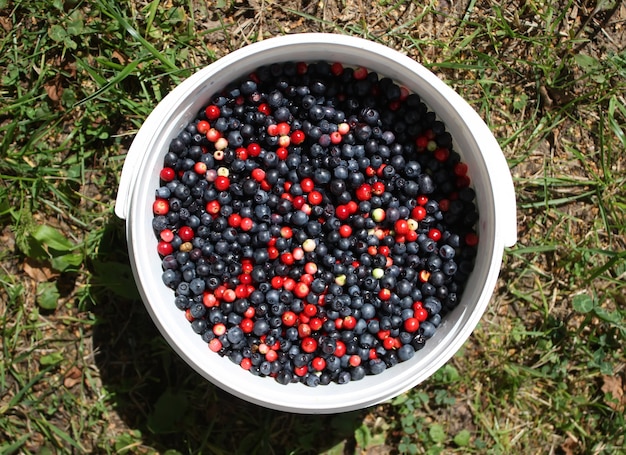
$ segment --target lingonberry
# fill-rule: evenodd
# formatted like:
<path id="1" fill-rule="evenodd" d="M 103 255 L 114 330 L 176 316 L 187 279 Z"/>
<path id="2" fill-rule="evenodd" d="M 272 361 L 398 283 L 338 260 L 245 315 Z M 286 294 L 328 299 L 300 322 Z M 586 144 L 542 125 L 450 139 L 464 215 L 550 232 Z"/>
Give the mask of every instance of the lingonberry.
<path id="1" fill-rule="evenodd" d="M 170 182 L 175 179 L 176 175 L 176 173 L 174 169 L 170 167 L 165 167 L 161 169 L 160 174 L 160 178 L 165 182 Z"/>

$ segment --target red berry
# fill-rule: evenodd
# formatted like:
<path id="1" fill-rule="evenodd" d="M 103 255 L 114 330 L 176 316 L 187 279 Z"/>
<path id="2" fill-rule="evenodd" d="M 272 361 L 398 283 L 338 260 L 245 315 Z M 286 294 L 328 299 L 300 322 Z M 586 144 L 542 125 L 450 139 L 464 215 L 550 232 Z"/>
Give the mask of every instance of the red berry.
<path id="1" fill-rule="evenodd" d="M 281 136 L 289 135 L 291 127 L 289 123 L 285 122 L 280 122 L 282 123 L 277 124 L 277 134 Z"/>
<path id="2" fill-rule="evenodd" d="M 229 226 L 236 228 L 240 226 L 242 218 L 239 214 L 235 213 L 232 213 L 228 218 L 228 222 Z"/>
<path id="3" fill-rule="evenodd" d="M 252 363 L 250 358 L 245 358 L 245 357 L 241 360 L 240 365 L 244 370 L 250 370 L 252 366 Z"/>
<path id="4" fill-rule="evenodd" d="M 197 123 L 196 128 L 198 132 L 199 133 L 204 135 L 205 134 L 209 131 L 211 127 L 209 123 L 210 122 L 204 121 L 206 120 L 202 120 Z"/>
<path id="5" fill-rule="evenodd" d="M 291 265 L 294 263 L 294 259 L 292 253 L 288 252 L 284 252 L 286 253 L 282 253 L 280 257 L 281 262 L 286 265 Z"/>
<path id="6" fill-rule="evenodd" d="M 340 236 L 346 238 L 350 237 L 350 236 L 352 233 L 352 227 L 349 225 L 345 224 L 340 226 L 339 231 Z"/>
<path id="7" fill-rule="evenodd" d="M 214 128 L 210 128 L 206 133 L 206 138 L 211 142 L 215 142 L 222 137 L 220 131 Z"/>
<path id="8" fill-rule="evenodd" d="M 316 357 L 312 360 L 311 364 L 312 368 L 316 370 L 317 371 L 323 371 L 326 366 L 326 362 L 324 358 L 320 357 Z"/>
<path id="9" fill-rule="evenodd" d="M 173 240 L 174 236 L 174 234 L 172 230 L 168 229 L 165 229 L 161 231 L 159 235 L 162 240 L 166 242 L 170 242 Z"/>
<path id="10" fill-rule="evenodd" d="M 319 205 L 323 201 L 323 197 L 321 193 L 318 191 L 312 191 L 308 194 L 307 199 L 309 204 L 314 205 Z"/>
<path id="11" fill-rule="evenodd" d="M 407 220 L 401 219 L 396 221 L 394 228 L 396 234 L 403 235 L 407 234 L 409 231 L 408 223 Z"/>
<path id="12" fill-rule="evenodd" d="M 455 175 L 460 177 L 466 175 L 468 171 L 468 167 L 466 163 L 460 162 L 454 166 L 454 171 Z"/>
<path id="13" fill-rule="evenodd" d="M 223 296 L 223 300 L 226 302 L 234 302 L 237 298 L 235 290 L 231 289 L 226 289 L 224 292 Z"/>
<path id="14" fill-rule="evenodd" d="M 353 74 L 353 78 L 356 80 L 363 80 L 367 77 L 368 73 L 368 72 L 367 68 L 363 67 L 357 67 L 359 68 L 355 68 Z"/>
<path id="15" fill-rule="evenodd" d="M 176 174 L 174 169 L 169 167 L 164 167 L 160 172 L 160 178 L 165 182 L 169 182 L 175 179 Z"/>
<path id="16" fill-rule="evenodd" d="M 317 331 L 321 329 L 323 325 L 324 321 L 320 318 L 318 317 L 314 317 L 309 321 L 309 325 L 313 331 Z"/>
<path id="17" fill-rule="evenodd" d="M 203 175 L 206 173 L 207 169 L 207 165 L 203 162 L 196 162 L 196 164 L 194 166 L 194 170 L 197 174 L 202 175 Z"/>
<path id="18" fill-rule="evenodd" d="M 254 224 L 254 222 L 251 218 L 247 217 L 243 218 L 242 218 L 240 225 L 240 228 L 244 231 L 249 231 L 253 228 Z"/>
<path id="19" fill-rule="evenodd" d="M 252 170 L 251 175 L 251 176 L 255 181 L 260 182 L 264 180 L 266 175 L 265 171 L 260 168 L 256 168 Z"/>
<path id="20" fill-rule="evenodd" d="M 304 366 L 294 368 L 294 374 L 301 377 L 305 375 L 308 371 L 308 369 L 307 365 L 302 365 Z"/>
<path id="21" fill-rule="evenodd" d="M 312 330 L 308 323 L 302 323 L 298 325 L 298 333 L 299 337 L 303 339 L 310 336 L 312 332 Z M 302 316 L 300 318 L 302 321 Z"/>
<path id="22" fill-rule="evenodd" d="M 426 217 L 427 213 L 424 207 L 420 206 L 416 206 L 412 211 L 411 213 L 411 217 L 415 220 L 417 221 L 421 221 Z"/>
<path id="23" fill-rule="evenodd" d="M 301 189 L 305 192 L 307 193 L 313 190 L 315 185 L 313 180 L 310 178 L 304 178 L 300 183 Z"/>
<path id="24" fill-rule="evenodd" d="M 290 140 L 291 144 L 298 145 L 304 142 L 306 136 L 304 132 L 300 130 L 295 130 L 297 131 L 292 132 L 290 138 Z"/>
<path id="25" fill-rule="evenodd" d="M 157 198 L 153 204 L 153 213 L 156 215 L 166 215 L 169 211 L 169 202 L 165 199 Z"/>
<path id="26" fill-rule="evenodd" d="M 216 200 L 212 200 L 214 201 L 209 201 L 206 205 L 206 210 L 209 214 L 216 215 L 220 212 L 221 207 L 220 203 Z"/>
<path id="27" fill-rule="evenodd" d="M 343 204 L 342 205 L 338 205 L 335 210 L 335 215 L 338 219 L 343 220 L 347 219 L 350 215 L 350 212 L 347 206 L 348 205 Z"/>
<path id="28" fill-rule="evenodd" d="M 391 297 L 391 291 L 388 289 L 383 288 L 382 290 L 381 288 L 378 294 L 379 298 L 384 301 L 389 300 Z"/>
<path id="29" fill-rule="evenodd" d="M 294 289 L 294 295 L 299 298 L 305 298 L 309 293 L 310 289 L 308 285 L 302 282 L 299 282 Z M 306 311 L 306 306 L 305 308 L 305 313 Z"/>
<path id="30" fill-rule="evenodd" d="M 303 312 L 306 316 L 311 317 L 315 316 L 317 313 L 317 309 L 316 305 L 312 304 L 308 304 L 304 306 Z"/>
<path id="31" fill-rule="evenodd" d="M 281 317 L 283 325 L 290 327 L 294 326 L 297 322 L 297 316 L 294 312 L 290 311 L 285 311 Z"/>
<path id="32" fill-rule="evenodd" d="M 372 193 L 372 186 L 366 183 L 363 183 L 356 191 L 355 193 L 358 200 L 362 201 L 366 201 L 370 199 L 371 199 Z"/>
<path id="33" fill-rule="evenodd" d="M 344 68 L 342 63 L 336 62 L 331 65 L 331 73 L 335 76 L 340 76 L 342 73 L 343 75 Z"/>
<path id="34" fill-rule="evenodd" d="M 441 162 L 445 162 L 449 157 L 450 153 L 449 149 L 445 148 L 439 148 L 435 150 L 434 155 L 435 159 Z"/>
<path id="35" fill-rule="evenodd" d="M 174 250 L 171 244 L 165 241 L 162 241 L 157 244 L 157 249 L 158 253 L 162 256 L 166 256 L 172 254 Z"/>
<path id="36" fill-rule="evenodd" d="M 392 337 L 388 337 L 383 340 L 383 347 L 388 350 L 390 350 L 394 347 L 395 343 L 395 339 Z"/>
<path id="37" fill-rule="evenodd" d="M 303 196 L 297 196 L 293 198 L 293 203 L 292 201 L 293 207 L 297 210 L 301 210 L 305 203 L 305 200 Z"/>
<path id="38" fill-rule="evenodd" d="M 255 143 L 250 143 L 247 147 L 248 154 L 252 157 L 258 157 L 261 152 L 261 148 L 259 144 Z"/>
<path id="39" fill-rule="evenodd" d="M 420 308 L 416 309 L 414 309 L 414 314 L 415 320 L 416 318 L 418 322 L 422 322 L 425 321 L 428 317 L 428 311 L 423 308 L 422 308 L 420 304 Z"/>
<path id="40" fill-rule="evenodd" d="M 316 340 L 312 337 L 307 337 L 302 340 L 301 344 L 301 348 L 304 352 L 309 353 L 310 353 L 314 352 L 317 348 L 318 344 Z"/>
<path id="41" fill-rule="evenodd" d="M 239 323 L 240 327 L 244 333 L 250 333 L 253 331 L 254 327 L 254 321 L 250 318 L 245 318 Z"/>
<path id="42" fill-rule="evenodd" d="M 344 357 L 342 356 L 346 354 L 346 346 L 344 342 L 340 340 L 337 340 L 335 349 L 334 354 L 337 357 Z"/>
<path id="43" fill-rule="evenodd" d="M 305 62 L 299 62 L 296 64 L 296 68 L 297 74 L 302 75 L 306 74 L 308 71 L 308 64 Z"/>
<path id="44" fill-rule="evenodd" d="M 353 316 L 345 316 L 343 320 L 343 327 L 348 330 L 351 330 L 355 328 L 357 323 L 357 319 Z"/>
<path id="45" fill-rule="evenodd" d="M 194 237 L 194 232 L 192 228 L 188 226 L 182 226 L 179 230 L 178 234 L 181 239 L 185 242 L 191 241 Z"/>
<path id="46" fill-rule="evenodd" d="M 278 356 L 278 354 L 275 349 L 270 349 L 265 355 L 265 359 L 269 362 L 273 362 L 277 360 Z"/>
<path id="47" fill-rule="evenodd" d="M 210 120 L 214 120 L 220 117 L 221 113 L 221 112 L 219 107 L 215 105 L 210 105 L 206 107 L 205 112 L 206 117 Z"/>
<path id="48" fill-rule="evenodd" d="M 404 327 L 407 332 L 412 333 L 416 331 L 419 327 L 419 323 L 418 319 L 414 317 L 409 317 L 411 318 L 407 318 L 404 322 Z"/>
<path id="49" fill-rule="evenodd" d="M 279 255 L 280 254 L 277 248 L 271 246 L 267 248 L 269 259 L 276 259 Z"/>
<path id="50" fill-rule="evenodd" d="M 290 144 L 286 144 L 276 149 L 276 152 L 275 152 L 278 158 L 279 159 L 285 161 L 283 160 L 287 159 L 289 152 L 285 145 L 289 145 Z"/>
<path id="51" fill-rule="evenodd" d="M 245 161 L 246 160 L 248 159 L 248 153 L 247 149 L 243 147 L 238 147 L 235 152 L 238 158 Z"/>
<path id="52" fill-rule="evenodd" d="M 354 367 L 359 366 L 361 363 L 361 357 L 358 355 L 351 355 L 349 359 L 349 364 Z"/>
<path id="53" fill-rule="evenodd" d="M 342 135 L 337 131 L 330 133 L 330 139 L 332 144 L 339 144 L 342 140 Z"/>
<path id="54" fill-rule="evenodd" d="M 226 328 L 225 324 L 222 323 L 218 323 L 213 326 L 213 332 L 216 336 L 220 336 L 226 333 Z"/>
<path id="55" fill-rule="evenodd" d="M 247 290 L 247 286 L 243 285 L 245 284 L 241 284 L 236 286 L 235 290 L 235 294 L 236 298 L 242 299 L 248 297 L 250 293 Z M 240 276 L 240 282 L 243 277 L 248 277 L 251 275 L 247 274 L 243 274 L 241 275 Z"/>
<path id="56" fill-rule="evenodd" d="M 428 237 L 437 242 L 438 241 L 440 240 L 442 235 L 440 230 L 439 230 L 435 228 L 431 228 L 428 233 Z"/>
<path id="57" fill-rule="evenodd" d="M 423 136 L 419 136 L 416 140 L 416 146 L 419 152 L 425 150 L 428 144 L 429 140 L 425 135 L 421 135 Z"/>
<path id="58" fill-rule="evenodd" d="M 284 281 L 284 277 L 280 276 L 273 276 L 270 282 L 272 288 L 276 289 L 280 289 L 283 285 Z"/>
<path id="59" fill-rule="evenodd" d="M 478 236 L 474 233 L 471 232 L 471 233 L 466 234 L 465 239 L 465 241 L 466 245 L 471 246 L 475 246 L 478 244 L 479 240 Z"/>
<path id="60" fill-rule="evenodd" d="M 203 303 L 205 307 L 210 308 L 218 305 L 218 302 L 214 294 L 209 292 L 205 292 L 203 295 Z"/>
<path id="61" fill-rule="evenodd" d="M 208 345 L 211 351 L 216 352 L 220 351 L 222 349 L 222 345 L 221 341 L 217 338 L 213 338 L 209 343 L 209 345 Z"/>
<path id="62" fill-rule="evenodd" d="M 383 194 L 385 190 L 385 185 L 382 181 L 377 181 L 372 184 L 372 193 L 379 196 Z"/>
<path id="63" fill-rule="evenodd" d="M 219 191 L 225 191 L 229 188 L 230 184 L 230 180 L 228 177 L 224 176 L 218 176 L 215 180 L 214 184 L 216 189 Z"/>

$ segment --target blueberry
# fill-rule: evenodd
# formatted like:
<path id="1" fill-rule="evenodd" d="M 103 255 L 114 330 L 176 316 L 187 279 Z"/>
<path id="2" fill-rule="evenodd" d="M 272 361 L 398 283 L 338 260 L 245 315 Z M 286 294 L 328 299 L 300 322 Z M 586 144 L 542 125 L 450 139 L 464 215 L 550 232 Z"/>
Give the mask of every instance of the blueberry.
<path id="1" fill-rule="evenodd" d="M 406 344 L 402 346 L 397 350 L 398 359 L 403 362 L 408 360 L 412 358 L 414 356 L 415 352 L 414 348 L 409 344 Z"/>

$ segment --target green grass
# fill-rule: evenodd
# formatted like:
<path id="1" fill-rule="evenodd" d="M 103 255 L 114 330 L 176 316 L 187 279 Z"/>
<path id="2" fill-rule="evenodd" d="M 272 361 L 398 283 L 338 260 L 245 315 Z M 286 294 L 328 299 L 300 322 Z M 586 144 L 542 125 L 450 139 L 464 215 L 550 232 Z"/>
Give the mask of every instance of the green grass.
<path id="1" fill-rule="evenodd" d="M 473 0 L 460 4 L 443 2 L 377 1 L 365 11 L 359 2 L 274 2 L 222 1 L 0 1 L 0 203 L 0 453 L 359 453 L 377 448 L 384 453 L 618 453 L 626 445 L 624 410 L 626 319 L 626 176 L 626 56 L 618 2 L 602 1 L 593 9 L 573 0 L 531 0 L 522 4 Z M 123 223 L 114 216 L 113 207 L 124 155 L 143 120 L 173 86 L 203 66 L 249 42 L 287 32 L 328 31 L 366 37 L 399 49 L 417 59 L 461 93 L 484 117 L 501 144 L 514 177 L 518 205 L 519 243 L 508 249 L 491 305 L 473 336 L 446 366 L 422 385 L 380 406 L 336 416 L 297 416 L 256 407 L 229 396 L 202 380 L 174 354 L 157 332 L 137 296 L 127 258 Z"/>

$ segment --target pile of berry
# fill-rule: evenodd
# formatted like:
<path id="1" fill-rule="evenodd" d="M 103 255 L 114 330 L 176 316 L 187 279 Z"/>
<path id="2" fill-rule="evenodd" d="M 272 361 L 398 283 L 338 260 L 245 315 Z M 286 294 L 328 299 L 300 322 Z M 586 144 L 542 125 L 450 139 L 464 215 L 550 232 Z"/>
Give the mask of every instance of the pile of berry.
<path id="1" fill-rule="evenodd" d="M 171 143 L 160 174 L 161 186 L 156 190 L 153 224 L 162 261 L 164 284 L 175 291 L 174 304 L 184 312 L 193 330 L 215 351 L 256 375 L 273 377 L 281 384 L 301 382 L 309 386 L 358 380 L 410 359 L 434 333 L 444 315 L 457 305 L 475 260 L 478 238 L 474 230 L 478 217 L 467 168 L 453 148 L 451 136 L 418 97 L 389 79 L 367 70 L 324 61 L 311 63 L 289 62 L 265 66 L 223 89 Z"/>

